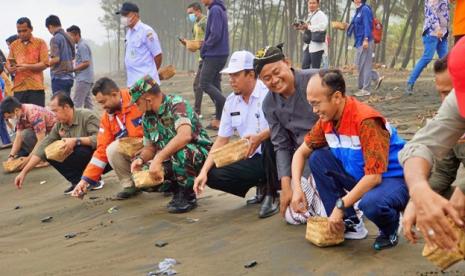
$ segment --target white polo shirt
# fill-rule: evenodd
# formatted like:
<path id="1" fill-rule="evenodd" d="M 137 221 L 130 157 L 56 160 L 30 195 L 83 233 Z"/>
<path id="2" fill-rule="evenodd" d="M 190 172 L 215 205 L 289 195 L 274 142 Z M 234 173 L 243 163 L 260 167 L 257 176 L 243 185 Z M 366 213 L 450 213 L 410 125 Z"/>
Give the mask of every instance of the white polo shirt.
<path id="1" fill-rule="evenodd" d="M 262 108 L 262 104 L 266 96 L 269 92 L 268 88 L 264 85 L 262 81 L 257 80 L 256 85 L 248 103 L 245 102 L 242 96 L 231 93 L 226 100 L 222 114 L 218 135 L 219 136 L 229 138 L 236 132 L 241 137 L 248 135 L 255 135 L 270 127 L 269 126 L 264 116 Z M 261 153 L 261 147 L 258 147 L 256 153 Z"/>

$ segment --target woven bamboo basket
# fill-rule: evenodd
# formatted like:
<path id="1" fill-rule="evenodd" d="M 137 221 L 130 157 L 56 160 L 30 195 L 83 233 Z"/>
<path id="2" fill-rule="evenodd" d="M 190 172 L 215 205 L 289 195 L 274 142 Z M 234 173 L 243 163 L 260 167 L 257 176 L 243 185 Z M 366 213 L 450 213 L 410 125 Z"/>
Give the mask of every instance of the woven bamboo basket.
<path id="1" fill-rule="evenodd" d="M 459 239 L 458 242 L 457 250 L 451 252 L 443 250 L 437 247 L 431 247 L 426 244 L 423 250 L 422 255 L 426 258 L 431 262 L 443 270 L 447 269 L 456 263 L 461 261 L 465 259 L 465 232 L 453 223 L 450 219 L 449 222 L 452 226 L 453 230 Z"/>
<path id="2" fill-rule="evenodd" d="M 347 24 L 347 23 L 335 21 L 333 21 L 332 20 L 331 25 L 333 29 L 342 30 L 346 30 Z"/>
<path id="3" fill-rule="evenodd" d="M 187 40 L 186 43 L 186 47 L 189 51 L 194 52 L 195 52 L 200 49 L 202 45 L 202 41 L 194 40 Z"/>
<path id="4" fill-rule="evenodd" d="M 164 181 L 164 176 L 160 179 L 155 179 L 150 175 L 149 171 L 145 170 L 146 171 L 140 171 L 133 173 L 133 177 L 134 183 L 137 188 L 148 188 L 155 187 L 161 185 Z"/>
<path id="5" fill-rule="evenodd" d="M 240 140 L 229 143 L 220 148 L 214 150 L 210 153 L 212 156 L 215 164 L 217 168 L 220 168 L 234 163 L 238 161 L 243 160 L 247 157 L 247 153 L 249 146 L 249 141 L 246 139 L 240 139 Z"/>
<path id="6" fill-rule="evenodd" d="M 10 161 L 7 161 L 3 162 L 3 167 L 5 172 L 8 173 L 12 173 L 20 171 L 20 168 L 23 164 L 25 160 L 25 158 L 21 157 Z"/>
<path id="7" fill-rule="evenodd" d="M 176 69 L 173 65 L 169 65 L 164 67 L 163 67 L 158 70 L 159 76 L 161 81 L 162 80 L 167 80 L 172 78 L 176 73 Z"/>
<path id="8" fill-rule="evenodd" d="M 328 218 L 324 217 L 311 217 L 307 220 L 306 239 L 313 244 L 319 247 L 325 247 L 332 246 L 340 244 L 344 241 L 344 232 L 342 231 L 339 233 L 335 234 L 330 231 L 329 225 Z"/>
<path id="9" fill-rule="evenodd" d="M 119 138 L 118 148 L 118 152 L 119 152 L 126 155 L 130 157 L 134 157 L 138 151 L 140 151 L 143 147 L 143 138 L 135 137 L 124 137 L 120 139 Z"/>
<path id="10" fill-rule="evenodd" d="M 73 152 L 66 153 L 66 155 L 64 151 L 65 143 L 63 140 L 58 140 L 48 145 L 45 149 L 45 154 L 47 159 L 56 161 L 61 163 L 62 162 Z"/>

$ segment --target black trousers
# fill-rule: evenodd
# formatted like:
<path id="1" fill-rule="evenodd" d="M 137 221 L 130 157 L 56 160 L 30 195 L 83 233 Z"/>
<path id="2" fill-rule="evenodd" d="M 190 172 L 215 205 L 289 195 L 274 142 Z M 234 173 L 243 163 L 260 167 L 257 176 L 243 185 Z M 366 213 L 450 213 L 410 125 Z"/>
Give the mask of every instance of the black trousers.
<path id="1" fill-rule="evenodd" d="M 208 174 L 208 179 L 207 184 L 210 188 L 223 191 L 244 198 L 250 188 L 257 186 L 262 189 L 264 194 L 276 197 L 279 187 L 279 182 L 277 173 L 275 152 L 274 151 L 273 146 L 270 140 L 267 140 L 262 143 L 262 155 L 257 154 L 251 158 L 243 160 L 222 168 L 212 168 Z"/>
<path id="2" fill-rule="evenodd" d="M 74 186 L 77 185 L 80 181 L 84 171 L 91 159 L 95 150 L 88 146 L 76 146 L 72 154 L 66 159 L 62 163 L 55 161 L 51 160 L 47 160 L 50 164 L 52 166 L 67 180 Z M 104 174 L 112 169 L 108 164 L 104 171 Z"/>
<path id="3" fill-rule="evenodd" d="M 22 91 L 14 92 L 14 97 L 20 102 L 24 104 L 32 104 L 40 106 L 45 107 L 45 91 L 43 90 L 25 90 L 27 91 Z"/>

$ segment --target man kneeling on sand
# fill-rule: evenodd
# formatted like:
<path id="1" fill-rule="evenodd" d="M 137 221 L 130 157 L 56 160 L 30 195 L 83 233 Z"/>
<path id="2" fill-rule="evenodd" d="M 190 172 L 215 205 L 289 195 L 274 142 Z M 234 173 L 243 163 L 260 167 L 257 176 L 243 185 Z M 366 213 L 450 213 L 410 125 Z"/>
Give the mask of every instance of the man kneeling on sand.
<path id="1" fill-rule="evenodd" d="M 130 169 L 131 161 L 132 157 L 122 153 L 119 150 L 119 138 L 128 137 L 142 138 L 141 114 L 136 105 L 132 104 L 128 89 L 120 89 L 113 80 L 104 77 L 97 81 L 92 90 L 92 93 L 95 97 L 96 101 L 105 111 L 101 118 L 99 131 L 97 137 L 97 148 L 94 153 L 82 176 L 81 180 L 71 194 L 76 197 L 83 197 L 89 188 L 97 187 L 100 177 L 107 171 L 113 169 L 124 189 L 116 195 L 116 199 L 123 200 L 136 196 L 140 191 L 135 187 Z"/>
<path id="2" fill-rule="evenodd" d="M 208 157 L 199 175 L 195 181 L 194 190 L 198 196 L 207 185 L 211 188 L 224 191 L 244 198 L 249 189 L 258 185 L 259 195 L 247 203 L 258 203 L 263 200 L 259 215 L 260 219 L 275 215 L 279 210 L 278 202 L 273 199 L 277 197 L 277 191 L 279 187 L 274 150 L 270 138 L 270 130 L 262 110 L 263 101 L 269 92 L 267 87 L 258 79 L 253 68 L 254 55 L 247 51 L 237 51 L 231 56 L 228 67 L 221 72 L 229 75 L 230 83 L 234 91 L 226 100 L 221 119 L 218 135 L 212 147 L 212 151 L 227 144 L 236 131 L 240 137 L 249 141 L 249 147 L 245 159 L 221 168 L 215 168 L 212 153 Z"/>
<path id="3" fill-rule="evenodd" d="M 397 157 L 398 152 L 403 148 L 404 142 L 397 134 L 396 129 L 388 124 L 383 116 L 376 110 L 352 97 L 347 96 L 344 78 L 339 70 L 322 70 L 310 79 L 307 90 L 307 99 L 320 119 L 306 136 L 305 141 L 293 155 L 292 174 L 299 180 L 307 160 L 326 211 L 329 216 L 330 230 L 334 232 L 346 231 L 346 238 L 359 239 L 365 238 L 367 233 L 362 220 L 357 217 L 353 206 L 359 200 L 358 207 L 380 230 L 373 246 L 377 251 L 397 245 L 400 212 L 404 209 L 408 201 L 408 192 L 403 177 L 403 172 Z M 304 212 L 306 207 L 304 194 L 298 184 L 290 206 L 296 211 Z"/>
<path id="4" fill-rule="evenodd" d="M 164 179 L 159 191 L 165 191 L 169 190 L 173 192 L 173 198 L 168 204 L 168 213 L 185 213 L 197 207 L 196 196 L 193 190 L 194 180 L 206 159 L 212 143 L 206 131 L 201 125 L 198 115 L 193 110 L 189 103 L 179 96 L 171 95 L 165 95 L 160 89 L 159 85 L 149 75 L 136 82 L 130 90 L 132 100 L 144 115 L 142 121 L 144 133 L 144 147 L 141 153 L 132 163 L 131 168 L 132 172 L 140 171 L 145 163 L 150 163 L 149 172 L 153 179 Z"/>
<path id="5" fill-rule="evenodd" d="M 37 148 L 32 154 L 31 158 L 19 175 L 15 178 L 15 185 L 21 189 L 27 173 L 43 160 L 47 160 L 54 168 L 70 182 L 71 186 L 63 192 L 67 194 L 71 193 L 75 186 L 81 179 L 83 172 L 90 160 L 97 144 L 97 135 L 99 128 L 99 120 L 96 114 L 89 110 L 75 109 L 72 99 L 64 93 L 57 93 L 52 98 L 50 104 L 50 109 L 56 116 L 57 122 L 51 131 L 39 144 Z M 66 143 L 63 150 L 66 155 L 71 154 L 62 162 L 46 159 L 45 148 L 54 142 L 62 139 Z"/>

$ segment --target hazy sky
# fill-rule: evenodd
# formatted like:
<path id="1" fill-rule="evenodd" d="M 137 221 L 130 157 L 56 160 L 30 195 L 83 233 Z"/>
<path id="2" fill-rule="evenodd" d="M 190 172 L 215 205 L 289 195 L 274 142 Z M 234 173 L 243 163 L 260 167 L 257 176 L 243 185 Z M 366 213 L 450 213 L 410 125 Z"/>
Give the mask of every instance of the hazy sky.
<path id="1" fill-rule="evenodd" d="M 4 50 L 7 49 L 5 39 L 11 35 L 16 33 L 16 23 L 17 19 L 24 16 L 30 18 L 34 29 L 33 32 L 34 36 L 42 38 L 48 43 L 51 36 L 45 26 L 45 20 L 48 15 L 53 14 L 59 16 L 63 27 L 66 28 L 73 24 L 78 25 L 81 29 L 83 38 L 89 39 L 99 44 L 105 41 L 106 32 L 104 28 L 98 20 L 99 17 L 103 16 L 103 11 L 100 9 L 99 0 L 10 0 L 1 0 L 1 15 L 0 20 L 1 24 L 0 33 L 0 48 Z"/>

